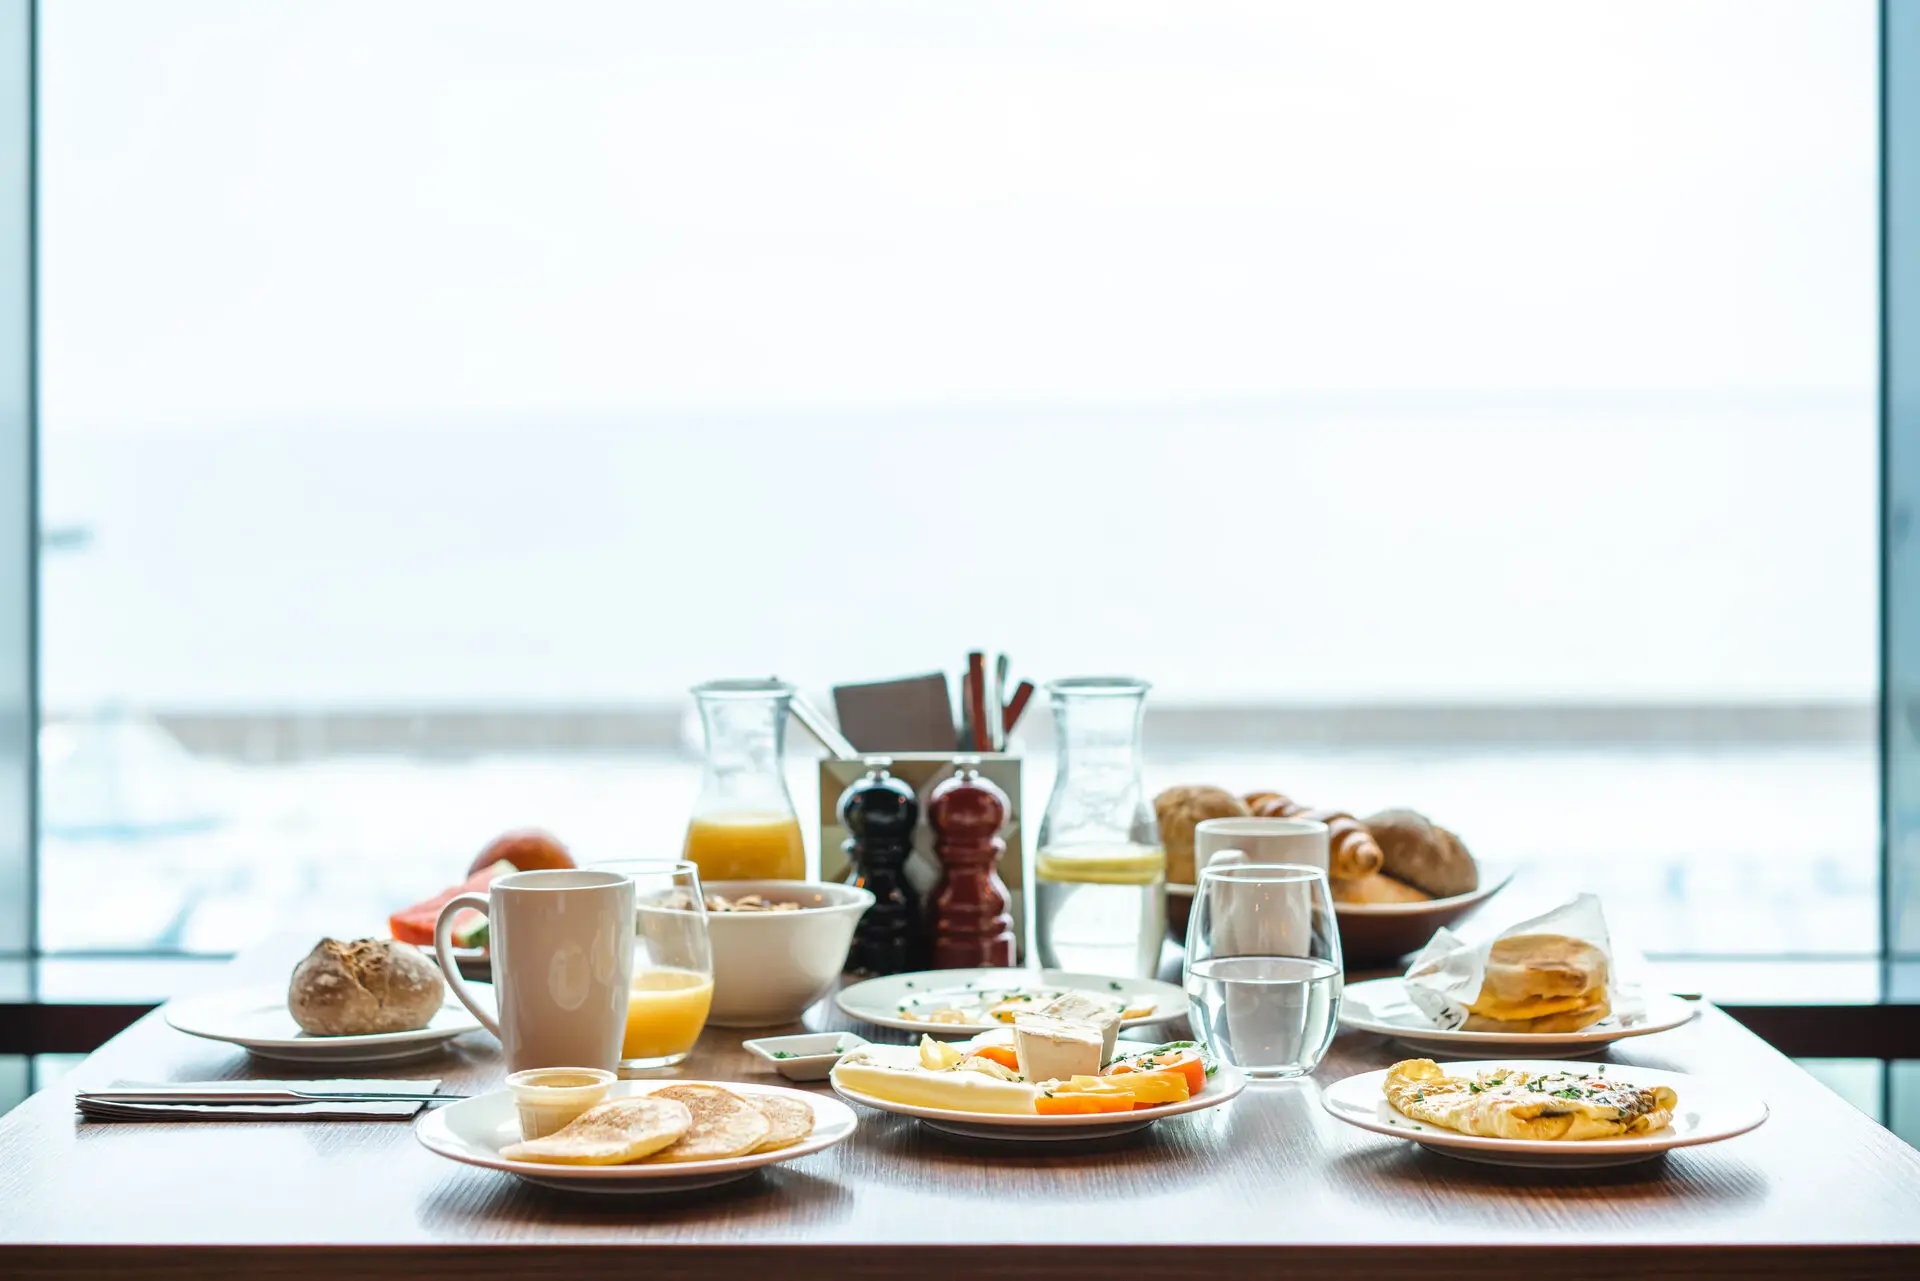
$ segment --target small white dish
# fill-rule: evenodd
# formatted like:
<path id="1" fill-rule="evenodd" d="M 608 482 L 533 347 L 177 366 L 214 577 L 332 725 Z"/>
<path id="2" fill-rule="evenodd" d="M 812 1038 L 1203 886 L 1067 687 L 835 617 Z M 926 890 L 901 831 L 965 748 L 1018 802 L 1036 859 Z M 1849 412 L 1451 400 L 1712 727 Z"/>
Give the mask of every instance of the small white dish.
<path id="1" fill-rule="evenodd" d="M 1579 1141 L 1516 1140 L 1467 1135 L 1408 1118 L 1390 1105 L 1382 1092 L 1387 1069 L 1350 1076 L 1322 1089 L 1324 1109 L 1341 1121 L 1376 1133 L 1413 1142 L 1442 1155 L 1479 1163 L 1530 1168 L 1586 1169 L 1624 1165 L 1652 1159 L 1671 1149 L 1720 1141 L 1753 1130 L 1769 1117 L 1765 1102 L 1745 1090 L 1683 1074 L 1626 1065 L 1604 1064 L 1606 1078 L 1638 1086 L 1667 1085 L 1679 1096 L 1675 1114 L 1669 1126 L 1648 1135 Z M 1466 1076 L 1502 1068 L 1542 1072 L 1566 1071 L 1561 1062 L 1516 1060 L 1442 1063 L 1448 1074 Z"/>
<path id="2" fill-rule="evenodd" d="M 783 1076 L 798 1083 L 828 1079 L 833 1068 L 845 1054 L 869 1044 L 866 1039 L 849 1032 L 788 1035 L 744 1040 L 742 1045 L 748 1052 L 769 1063 Z"/>
<path id="3" fill-rule="evenodd" d="M 1662 992 L 1648 994 L 1642 1012 L 1627 1018 L 1612 1016 L 1574 1032 L 1536 1033 L 1490 1032 L 1435 1029 L 1407 998 L 1402 978 L 1384 978 L 1348 984 L 1343 993 L 1340 1020 L 1344 1029 L 1387 1036 L 1430 1057 L 1439 1058 L 1478 1052 L 1484 1054 L 1513 1053 L 1536 1059 L 1566 1059 L 1593 1056 L 1615 1041 L 1669 1030 L 1684 1025 L 1696 1015 L 1698 1006 Z"/>
<path id="4" fill-rule="evenodd" d="M 969 1037 L 1008 1025 L 999 1022 L 947 1023 L 909 1017 L 910 1013 L 957 1004 L 986 992 L 1078 990 L 1153 1007 L 1147 1015 L 1121 1021 L 1123 1029 L 1187 1017 L 1188 1005 L 1184 990 L 1173 984 L 1147 979 L 1116 979 L 1109 976 L 1066 971 L 1007 968 L 976 968 L 915 972 L 871 979 L 843 988 L 836 998 L 839 1008 L 848 1015 L 885 1028 L 927 1034 L 937 1038 Z"/>
<path id="5" fill-rule="evenodd" d="M 1160 1120 L 1216 1107 L 1231 1101 L 1247 1087 L 1247 1077 L 1237 1069 L 1221 1063 L 1202 1092 L 1182 1102 L 1117 1114 L 1052 1115 L 963 1112 L 896 1103 L 844 1088 L 835 1080 L 832 1089 L 846 1100 L 876 1110 L 918 1118 L 934 1129 L 965 1137 L 1028 1142 L 1086 1141 L 1137 1131 Z"/>
<path id="6" fill-rule="evenodd" d="M 175 999 L 164 1006 L 164 1016 L 169 1025 L 185 1034 L 239 1045 L 257 1057 L 283 1062 L 322 1064 L 392 1062 L 425 1056 L 442 1050 L 451 1039 L 482 1028 L 480 1022 L 450 995 L 427 1027 L 410 1031 L 352 1036 L 314 1036 L 303 1032 L 287 1010 L 287 988 L 260 986 Z M 489 998 L 491 989 L 481 989 Z"/>
<path id="7" fill-rule="evenodd" d="M 818 1093 L 739 1082 L 658 1081 L 620 1081 L 611 1088 L 608 1098 L 626 1097 L 677 1084 L 714 1084 L 743 1095 L 773 1095 L 805 1102 L 815 1110 L 814 1131 L 794 1146 L 739 1157 L 683 1163 L 641 1163 L 606 1166 L 570 1166 L 508 1160 L 499 1150 L 522 1139 L 512 1092 L 502 1089 L 479 1095 L 424 1114 L 414 1126 L 415 1137 L 429 1150 L 450 1160 L 512 1174 L 528 1182 L 560 1190 L 602 1194 L 659 1194 L 709 1187 L 743 1178 L 763 1166 L 786 1162 L 831 1147 L 849 1137 L 857 1126 L 857 1117 L 843 1102 Z"/>

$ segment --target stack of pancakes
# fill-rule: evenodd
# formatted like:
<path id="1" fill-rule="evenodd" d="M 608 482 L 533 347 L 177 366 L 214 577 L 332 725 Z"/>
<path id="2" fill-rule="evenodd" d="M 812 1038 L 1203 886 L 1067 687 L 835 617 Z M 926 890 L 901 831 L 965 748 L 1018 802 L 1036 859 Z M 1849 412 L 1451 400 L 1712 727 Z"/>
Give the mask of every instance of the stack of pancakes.
<path id="1" fill-rule="evenodd" d="M 1503 938 L 1491 945 L 1480 994 L 1470 1005 L 1465 1031 L 1548 1033 L 1578 1031 L 1609 1015 L 1607 953 L 1585 940 L 1554 934 L 1530 934 Z"/>

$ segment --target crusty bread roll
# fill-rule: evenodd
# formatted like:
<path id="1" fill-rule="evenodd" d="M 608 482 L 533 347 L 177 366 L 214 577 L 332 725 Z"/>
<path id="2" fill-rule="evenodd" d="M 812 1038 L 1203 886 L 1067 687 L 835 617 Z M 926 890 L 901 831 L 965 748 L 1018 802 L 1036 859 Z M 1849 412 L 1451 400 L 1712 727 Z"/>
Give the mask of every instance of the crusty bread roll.
<path id="1" fill-rule="evenodd" d="M 288 1000 L 290 1014 L 304 1031 L 316 1036 L 342 1036 L 408 1031 L 426 1027 L 444 1002 L 444 981 L 438 967 L 414 946 L 383 939 L 363 939 L 348 943 L 324 938 L 293 971 Z"/>
<path id="2" fill-rule="evenodd" d="M 1343 811 L 1310 808 L 1284 795 L 1271 792 L 1255 792 L 1245 798 L 1253 814 L 1258 817 L 1279 817 L 1321 821 L 1327 825 L 1329 844 L 1329 876 L 1334 879 L 1359 880 L 1380 870 L 1382 858 L 1379 846 L 1361 822 Z"/>
<path id="3" fill-rule="evenodd" d="M 1470 1013 L 1498 1021 L 1534 1020 L 1557 1015 L 1570 1015 L 1587 1007 L 1605 1004 L 1608 978 L 1607 956 L 1600 948 L 1583 940 L 1556 934 L 1526 934 L 1499 939 L 1491 946 L 1480 993 L 1469 1005 Z"/>
<path id="4" fill-rule="evenodd" d="M 1198 822 L 1213 818 L 1249 816 L 1250 811 L 1239 798 L 1221 788 L 1203 785 L 1180 785 L 1165 789 L 1155 797 L 1154 803 L 1161 840 L 1167 856 L 1167 879 L 1170 883 L 1189 885 L 1196 883 L 1194 832 Z"/>
<path id="5" fill-rule="evenodd" d="M 1332 897 L 1338 902 L 1371 904 L 1419 902 L 1430 901 L 1431 895 L 1382 872 L 1353 879 L 1331 879 Z"/>
<path id="6" fill-rule="evenodd" d="M 1362 820 L 1382 851 L 1382 871 L 1439 899 L 1467 893 L 1477 888 L 1478 876 L 1474 860 L 1456 835 L 1411 809 L 1386 809 Z"/>

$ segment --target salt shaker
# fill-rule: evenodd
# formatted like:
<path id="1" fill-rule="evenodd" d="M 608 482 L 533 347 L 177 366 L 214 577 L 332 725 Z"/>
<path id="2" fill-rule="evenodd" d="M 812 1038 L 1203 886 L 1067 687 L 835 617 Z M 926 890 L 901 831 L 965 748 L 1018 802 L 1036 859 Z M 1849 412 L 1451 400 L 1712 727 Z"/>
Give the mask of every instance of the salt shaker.
<path id="1" fill-rule="evenodd" d="M 1016 946 L 1007 890 L 996 869 L 1006 843 L 998 836 L 1010 813 L 1010 802 L 1003 791 L 980 774 L 978 756 L 955 757 L 955 774 L 935 787 L 928 800 L 928 818 L 934 834 L 934 851 L 943 871 L 929 898 L 929 931 L 932 941 L 932 964 L 935 969 L 1014 966 Z"/>
<path id="2" fill-rule="evenodd" d="M 868 773 L 844 789 L 836 808 L 841 823 L 851 834 L 841 845 L 851 864 L 850 883 L 869 890 L 876 899 L 857 924 L 846 964 L 849 971 L 877 975 L 897 974 L 921 968 L 924 938 L 920 904 L 904 872 L 911 850 L 920 807 L 913 788 L 889 774 L 891 759 L 882 755 L 862 758 Z"/>

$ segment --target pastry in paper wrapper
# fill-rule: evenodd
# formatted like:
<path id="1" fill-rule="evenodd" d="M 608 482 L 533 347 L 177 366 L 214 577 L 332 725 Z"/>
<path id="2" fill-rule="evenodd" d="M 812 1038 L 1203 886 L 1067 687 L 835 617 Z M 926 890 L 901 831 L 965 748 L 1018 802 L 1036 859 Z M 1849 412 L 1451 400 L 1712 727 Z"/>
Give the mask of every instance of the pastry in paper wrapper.
<path id="1" fill-rule="evenodd" d="M 1410 1003 L 1439 1029 L 1549 1034 L 1579 1031 L 1613 1015 L 1630 1022 L 1641 1010 L 1636 988 L 1620 983 L 1605 918 L 1598 897 L 1585 892 L 1552 911 L 1514 925 L 1477 946 L 1444 927 L 1415 958 L 1402 983 Z"/>

